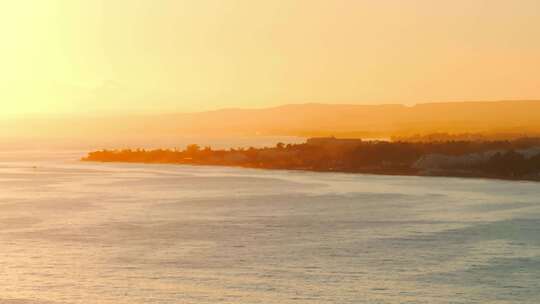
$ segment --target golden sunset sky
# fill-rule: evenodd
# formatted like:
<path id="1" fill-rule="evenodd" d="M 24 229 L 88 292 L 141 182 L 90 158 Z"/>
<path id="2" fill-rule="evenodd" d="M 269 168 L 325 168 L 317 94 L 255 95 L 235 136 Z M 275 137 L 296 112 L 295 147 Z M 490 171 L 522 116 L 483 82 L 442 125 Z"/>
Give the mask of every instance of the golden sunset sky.
<path id="1" fill-rule="evenodd" d="M 76 113 L 140 113 L 177 111 L 198 111 L 228 107 L 262 107 L 291 103 L 319 102 L 324 103 L 403 103 L 466 100 L 540 99 L 540 0 L 188 0 L 19 0 L 0 2 L 0 85 L 1 115 Z"/>

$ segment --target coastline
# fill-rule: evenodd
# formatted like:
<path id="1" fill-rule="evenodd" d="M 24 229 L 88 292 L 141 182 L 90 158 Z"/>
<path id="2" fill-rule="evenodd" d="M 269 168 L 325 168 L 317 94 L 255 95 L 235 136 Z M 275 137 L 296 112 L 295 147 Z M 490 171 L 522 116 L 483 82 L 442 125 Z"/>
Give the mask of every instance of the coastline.
<path id="1" fill-rule="evenodd" d="M 439 172 L 431 172 L 427 173 L 412 169 L 406 170 L 385 170 L 381 169 L 363 170 L 345 170 L 323 169 L 297 168 L 282 168 L 255 166 L 243 165 L 206 164 L 204 163 L 180 162 L 141 162 L 119 161 L 104 161 L 81 159 L 82 162 L 101 163 L 142 164 L 149 165 L 161 165 L 207 167 L 214 167 L 237 168 L 261 170 L 282 171 L 308 172 L 321 173 L 364 174 L 365 175 L 396 176 L 427 177 L 444 178 L 456 178 L 479 179 L 523 182 L 540 182 L 540 176 L 536 177 L 509 177 L 492 175 L 470 172 L 462 172 L 462 174 L 448 170 L 446 171 L 442 170 Z"/>
<path id="2" fill-rule="evenodd" d="M 412 142 L 364 141 L 360 139 L 342 139 L 330 137 L 328 138 L 309 138 L 305 143 L 295 144 L 277 143 L 274 147 L 223 149 L 214 150 L 210 147 L 203 148 L 196 144 L 188 145 L 184 150 L 174 149 L 164 149 L 146 150 L 142 149 L 104 150 L 89 152 L 83 161 L 171 164 L 188 165 L 201 165 L 264 169 L 271 170 L 290 170 L 318 172 L 356 173 L 382 175 L 426 176 L 486 178 L 491 179 L 540 181 L 540 138 L 527 138 L 510 141 L 478 141 Z"/>

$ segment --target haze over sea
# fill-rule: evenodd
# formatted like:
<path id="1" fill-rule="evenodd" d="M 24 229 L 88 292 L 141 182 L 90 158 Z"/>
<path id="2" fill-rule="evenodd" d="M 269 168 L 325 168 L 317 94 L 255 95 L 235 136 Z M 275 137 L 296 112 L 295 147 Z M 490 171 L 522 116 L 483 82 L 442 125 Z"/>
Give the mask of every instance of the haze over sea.
<path id="1" fill-rule="evenodd" d="M 540 188 L 538 183 L 474 179 L 389 176 L 257 170 L 233 168 L 161 165 L 80 163 L 81 152 L 0 152 L 0 241 L 2 245 L 0 264 L 0 303 L 374 303 L 537 303 L 540 298 Z"/>

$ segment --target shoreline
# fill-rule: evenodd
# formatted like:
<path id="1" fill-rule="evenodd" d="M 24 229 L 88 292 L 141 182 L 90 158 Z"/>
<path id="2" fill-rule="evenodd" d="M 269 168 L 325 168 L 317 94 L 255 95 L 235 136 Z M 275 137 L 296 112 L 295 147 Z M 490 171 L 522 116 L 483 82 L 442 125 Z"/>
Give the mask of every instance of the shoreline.
<path id="1" fill-rule="evenodd" d="M 289 144 L 277 143 L 274 147 L 225 149 L 218 150 L 193 144 L 188 146 L 183 150 L 158 149 L 152 150 L 136 149 L 91 151 L 82 161 L 173 164 L 184 165 L 203 165 L 276 170 L 288 170 L 322 172 L 357 173 L 379 175 L 429 176 L 515 180 L 540 181 L 540 138 L 528 138 L 511 141 L 501 141 L 489 142 L 477 141 L 412 143 L 406 142 L 364 141 L 360 139 L 342 139 L 332 137 L 328 138 L 311 138 L 300 144 Z"/>
<path id="2" fill-rule="evenodd" d="M 399 176 L 422 177 L 449 178 L 479 179 L 488 180 L 512 181 L 519 182 L 540 182 L 540 176 L 535 178 L 528 178 L 518 177 L 514 178 L 501 176 L 475 174 L 473 173 L 460 175 L 455 172 L 446 171 L 446 173 L 442 172 L 438 174 L 423 174 L 418 170 L 408 170 L 408 173 L 403 171 L 399 172 L 395 170 L 386 171 L 382 170 L 342 170 L 295 168 L 281 168 L 257 166 L 233 165 L 196 163 L 186 162 L 184 163 L 180 162 L 176 163 L 168 162 L 144 162 L 114 161 L 92 160 L 81 159 L 80 162 L 97 163 L 137 164 L 152 165 L 192 166 L 197 167 L 216 167 L 235 168 L 260 170 L 279 171 L 309 172 L 318 173 L 330 173 L 353 174 L 373 175 L 382 176 Z"/>

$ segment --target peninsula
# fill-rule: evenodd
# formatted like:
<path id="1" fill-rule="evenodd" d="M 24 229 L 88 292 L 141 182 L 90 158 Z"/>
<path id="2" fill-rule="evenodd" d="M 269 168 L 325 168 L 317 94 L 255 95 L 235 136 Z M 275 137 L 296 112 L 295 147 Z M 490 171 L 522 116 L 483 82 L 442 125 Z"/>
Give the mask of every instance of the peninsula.
<path id="1" fill-rule="evenodd" d="M 257 148 L 243 148 L 214 150 L 210 147 L 201 147 L 195 144 L 187 146 L 184 150 L 169 150 L 165 149 L 147 150 L 140 149 L 134 150 L 105 150 L 90 152 L 82 161 L 145 163 L 229 166 L 270 169 L 301 170 L 328 172 L 338 172 L 403 175 L 478 177 L 523 180 L 540 180 L 540 138 L 524 138 L 512 140 L 488 141 L 452 141 L 414 142 L 364 141 L 360 139 L 346 139 L 330 137 L 309 138 L 304 144 L 287 144 L 279 143 L 273 147 Z"/>

